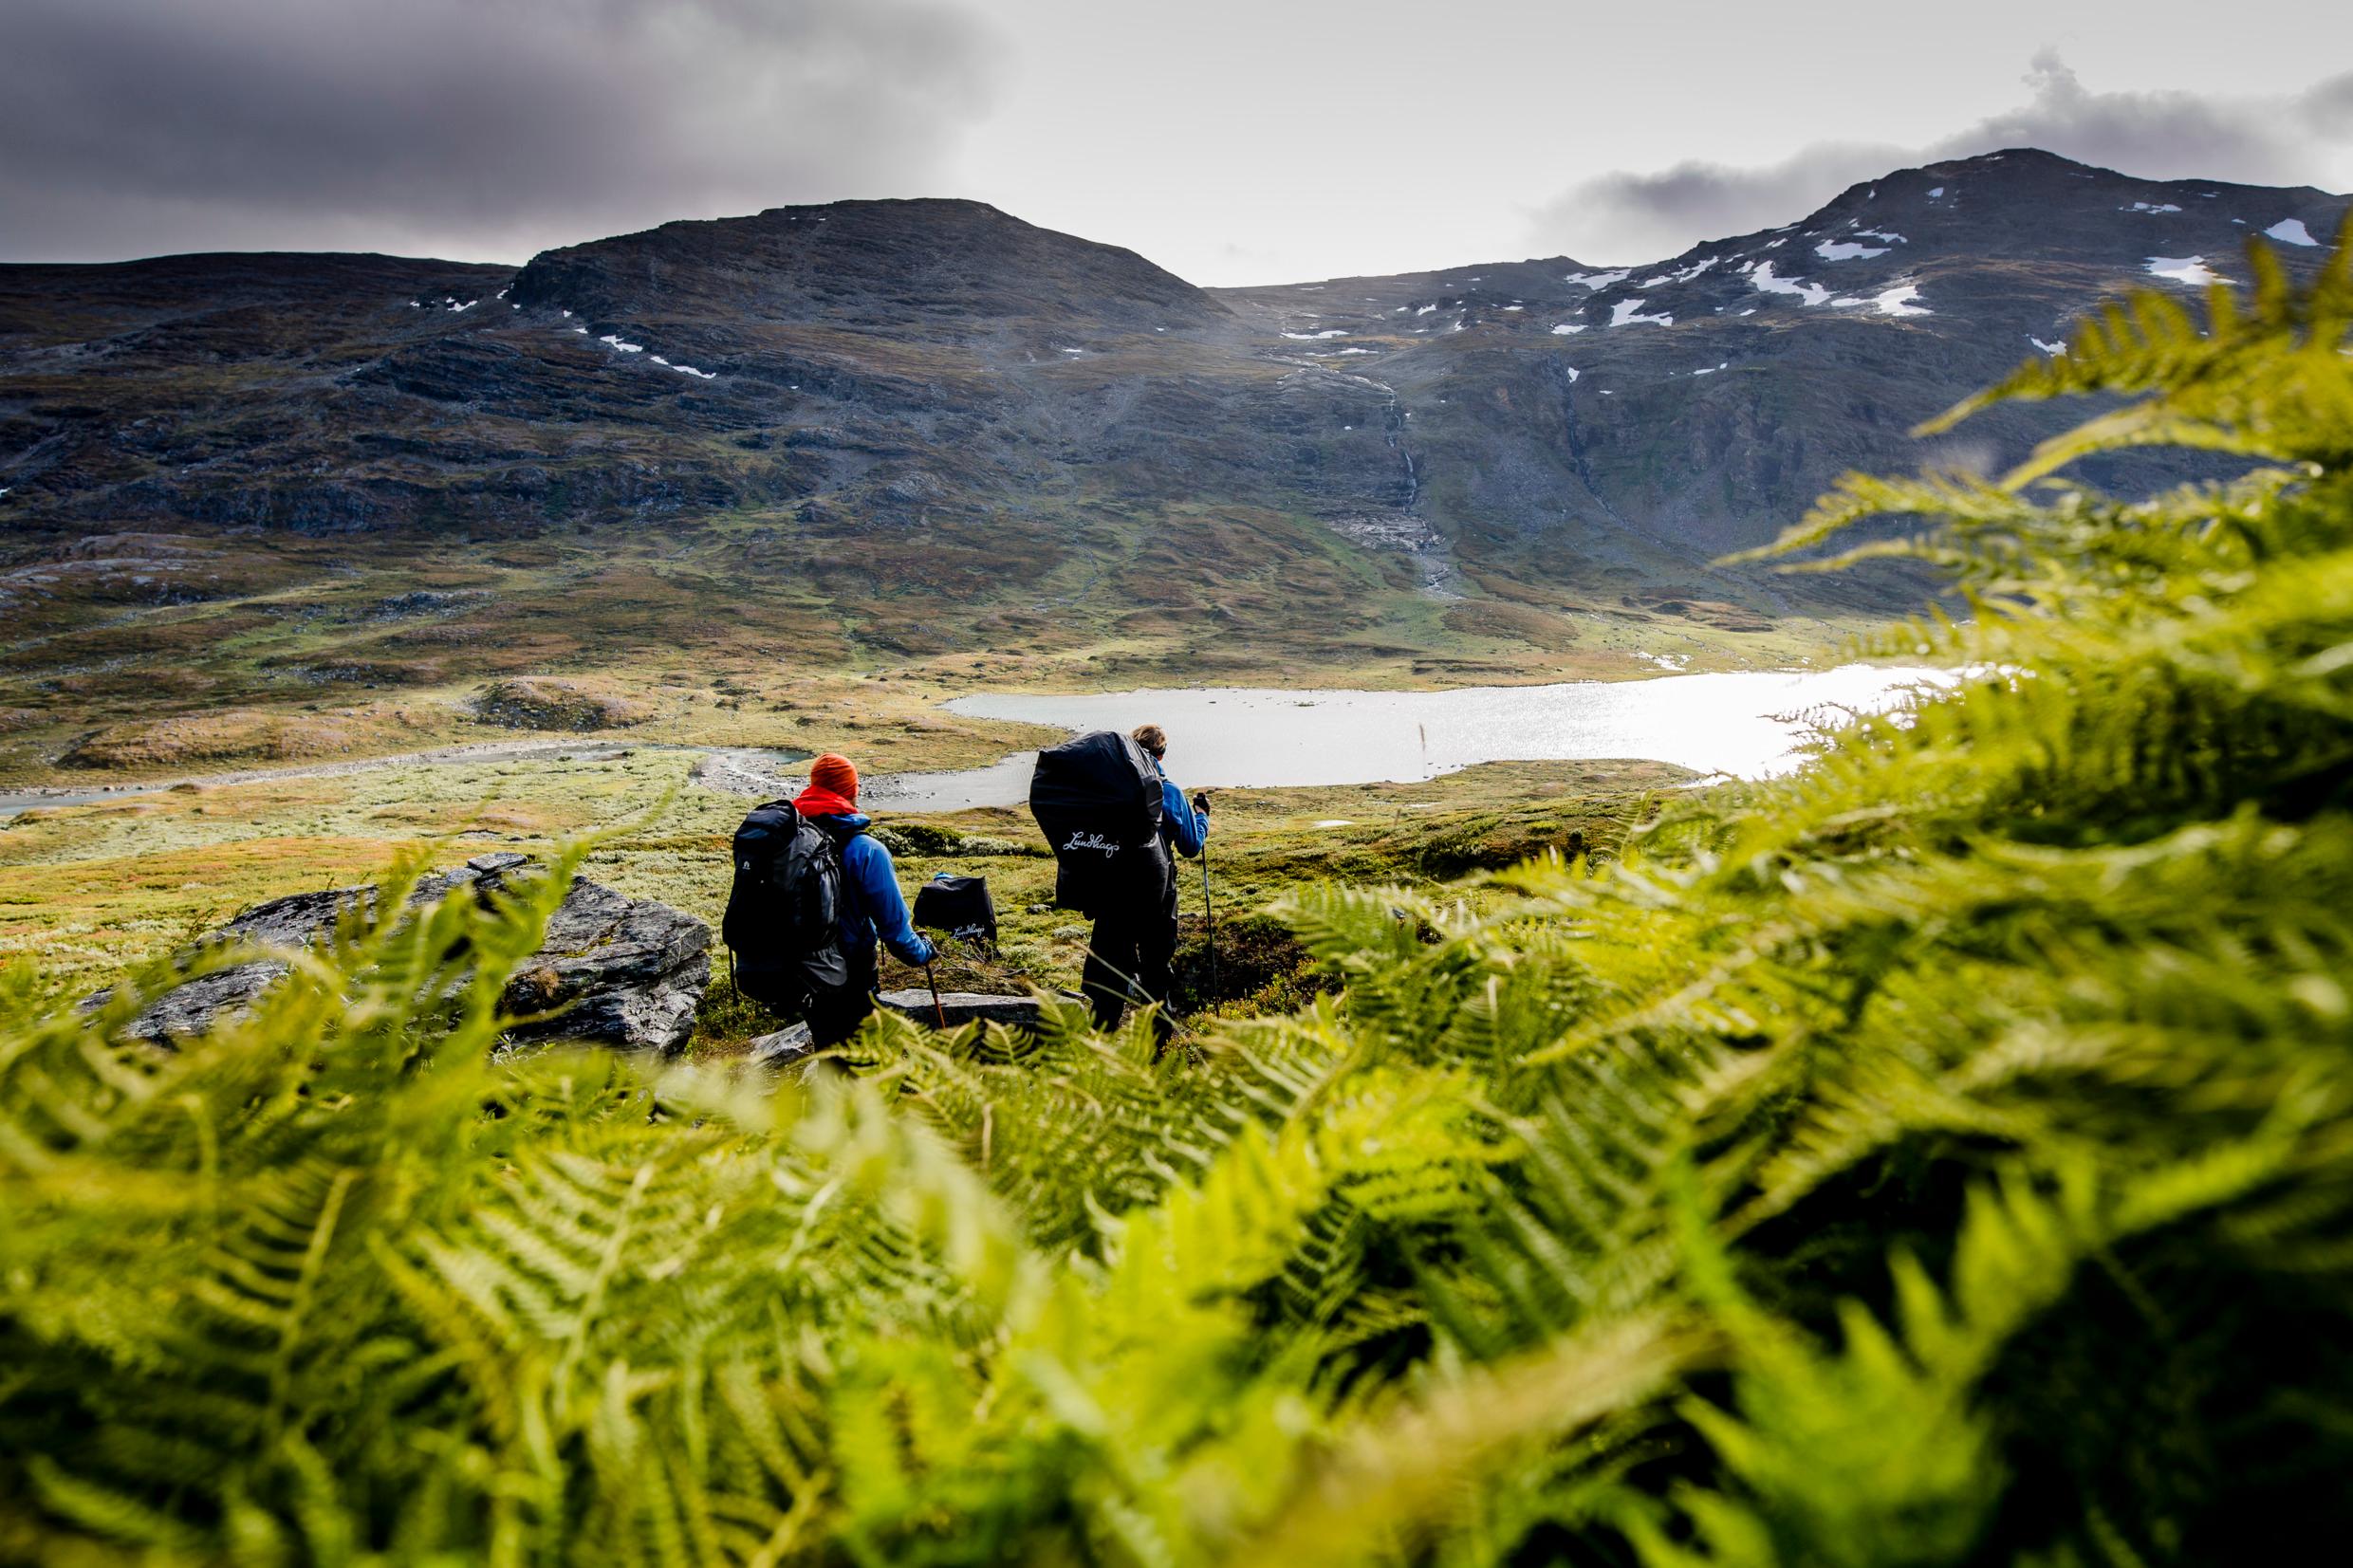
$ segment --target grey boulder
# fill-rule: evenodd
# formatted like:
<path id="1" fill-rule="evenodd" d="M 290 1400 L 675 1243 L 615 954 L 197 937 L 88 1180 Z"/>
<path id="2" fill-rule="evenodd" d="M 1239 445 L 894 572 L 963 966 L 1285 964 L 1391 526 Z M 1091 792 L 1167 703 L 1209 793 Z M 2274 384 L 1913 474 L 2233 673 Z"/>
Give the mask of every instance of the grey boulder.
<path id="1" fill-rule="evenodd" d="M 584 878 L 578 878 L 549 921 L 540 950 L 518 968 L 501 996 L 502 1012 L 520 1021 L 508 1031 L 510 1040 L 579 1039 L 667 1054 L 679 1050 L 692 1033 L 699 1003 L 709 984 L 711 930 L 704 922 L 658 901 L 633 899 Z"/>
<path id="2" fill-rule="evenodd" d="M 510 1044 L 570 1039 L 669 1055 L 680 1048 L 691 1034 L 700 1000 L 708 985 L 711 932 L 703 922 L 659 902 L 633 899 L 585 878 L 577 878 L 549 920 L 540 949 L 518 968 L 500 997 Z M 199 1036 L 222 1020 L 245 1013 L 288 968 L 282 960 L 263 959 L 215 970 L 174 987 L 123 1027 L 122 1035 L 161 1044 Z M 250 909 L 199 940 L 194 951 L 253 945 L 301 949 L 324 939 L 347 912 L 374 905 L 378 890 L 364 886 L 289 895 Z M 419 880 L 411 903 L 435 901 L 464 886 L 488 895 L 534 863 L 523 855 L 494 853 Z M 102 992 L 83 1005 L 95 1008 L 111 993 Z"/>

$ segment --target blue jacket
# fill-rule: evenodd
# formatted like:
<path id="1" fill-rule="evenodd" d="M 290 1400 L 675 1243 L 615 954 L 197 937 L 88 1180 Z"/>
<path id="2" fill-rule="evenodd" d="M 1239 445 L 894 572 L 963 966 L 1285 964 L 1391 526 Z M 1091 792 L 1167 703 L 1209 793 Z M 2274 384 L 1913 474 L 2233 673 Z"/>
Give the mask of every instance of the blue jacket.
<path id="1" fill-rule="evenodd" d="M 809 819 L 838 841 L 843 861 L 846 898 L 839 921 L 844 953 L 855 956 L 872 951 L 880 938 L 906 963 L 920 965 L 936 957 L 936 948 L 912 928 L 909 909 L 896 882 L 895 868 L 889 850 L 865 831 L 871 820 L 862 814 L 813 817 Z"/>
<path id="2" fill-rule="evenodd" d="M 1198 857 L 1204 847 L 1209 829 L 1208 814 L 1195 811 L 1180 787 L 1168 778 L 1156 760 L 1155 770 L 1161 782 L 1163 811 L 1162 833 L 1177 851 L 1187 857 Z"/>

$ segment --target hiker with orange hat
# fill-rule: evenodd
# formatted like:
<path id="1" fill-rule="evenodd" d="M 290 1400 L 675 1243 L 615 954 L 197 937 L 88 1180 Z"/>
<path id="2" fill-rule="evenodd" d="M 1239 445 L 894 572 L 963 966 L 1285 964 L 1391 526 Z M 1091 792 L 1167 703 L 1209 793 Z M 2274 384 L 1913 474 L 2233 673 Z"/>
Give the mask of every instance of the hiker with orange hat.
<path id="1" fill-rule="evenodd" d="M 843 901 L 839 915 L 840 943 L 850 970 L 849 986 L 814 997 L 808 1009 L 813 1047 L 822 1048 L 844 1042 L 873 1011 L 879 981 L 878 945 L 885 943 L 906 963 L 924 966 L 936 956 L 935 947 L 913 929 L 908 906 L 897 884 L 891 853 L 868 832 L 871 820 L 858 809 L 859 779 L 854 766 L 843 756 L 827 752 L 811 762 L 808 785 L 791 802 L 801 817 L 822 830 L 837 845 L 843 869 Z"/>

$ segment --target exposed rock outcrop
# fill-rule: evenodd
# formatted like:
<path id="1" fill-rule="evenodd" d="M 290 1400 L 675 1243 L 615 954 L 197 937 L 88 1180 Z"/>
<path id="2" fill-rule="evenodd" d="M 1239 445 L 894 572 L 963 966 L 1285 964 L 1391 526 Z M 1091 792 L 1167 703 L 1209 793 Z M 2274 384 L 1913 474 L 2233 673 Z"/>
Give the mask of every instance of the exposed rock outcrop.
<path id="1" fill-rule="evenodd" d="M 634 899 L 584 878 L 577 878 L 548 922 L 541 949 L 514 973 L 501 998 L 501 1011 L 515 1021 L 507 1037 L 513 1043 L 568 1039 L 668 1054 L 682 1046 L 692 1031 L 698 1004 L 708 985 L 711 932 L 702 921 L 656 901 Z M 160 997 L 123 1030 L 124 1035 L 165 1044 L 203 1034 L 216 1023 L 248 1010 L 288 968 L 282 960 L 265 959 L 219 969 L 186 982 Z M 290 895 L 254 907 L 198 941 L 195 951 L 226 946 L 304 948 L 327 936 L 347 911 L 374 904 L 377 889 L 361 886 Z M 528 856 L 493 853 L 420 880 L 411 903 L 433 901 L 465 886 L 488 895 L 534 864 Z"/>

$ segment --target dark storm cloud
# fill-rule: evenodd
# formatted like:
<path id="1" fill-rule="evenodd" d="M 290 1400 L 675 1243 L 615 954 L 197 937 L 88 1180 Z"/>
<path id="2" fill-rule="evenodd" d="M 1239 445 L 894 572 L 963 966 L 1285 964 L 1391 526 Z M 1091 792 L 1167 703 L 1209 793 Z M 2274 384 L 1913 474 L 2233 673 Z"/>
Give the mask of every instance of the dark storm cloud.
<path id="1" fill-rule="evenodd" d="M 1535 245 L 1592 262 L 1646 260 L 1677 253 L 1697 241 L 1775 226 L 1813 210 L 1851 184 L 1903 167 L 2016 146 L 2036 146 L 2082 161 L 2152 178 L 2201 177 L 2295 186 L 2312 178 L 2315 145 L 2353 142 L 2353 74 L 2333 78 L 2299 94 L 2270 99 L 2226 99 L 2183 92 L 2092 92 L 2052 50 L 2037 54 L 2026 79 L 2028 102 L 1922 148 L 1861 142 L 1814 144 L 1779 162 L 1752 168 L 1690 161 L 1655 174 L 1614 173 L 1583 182 L 1536 211 L 1531 228 Z"/>
<path id="2" fill-rule="evenodd" d="M 991 36 L 965 13 L 931 0 L 9 0 L 9 89 L 0 95 L 0 256 L 87 259 L 205 248 L 366 248 L 499 258 L 663 221 L 857 194 L 905 194 L 919 188 L 985 101 L 997 52 Z"/>

